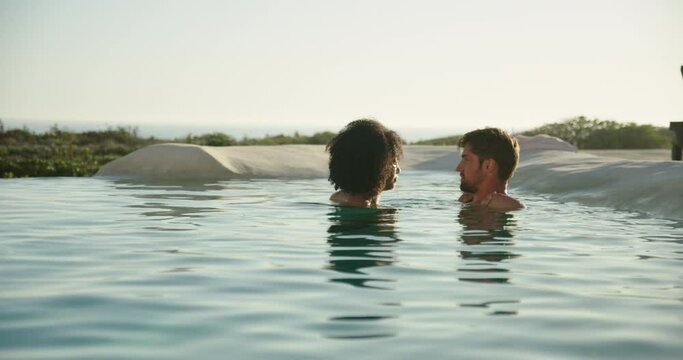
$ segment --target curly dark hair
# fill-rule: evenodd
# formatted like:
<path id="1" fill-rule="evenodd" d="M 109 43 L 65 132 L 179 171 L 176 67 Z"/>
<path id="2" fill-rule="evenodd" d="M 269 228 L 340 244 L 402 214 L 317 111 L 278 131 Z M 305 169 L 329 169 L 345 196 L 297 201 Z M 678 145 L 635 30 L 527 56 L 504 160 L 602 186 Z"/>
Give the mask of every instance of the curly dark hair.
<path id="1" fill-rule="evenodd" d="M 469 132 L 461 138 L 458 145 L 462 148 L 466 146 L 470 146 L 471 151 L 479 157 L 480 164 L 487 159 L 494 159 L 498 165 L 499 169 L 498 176 L 501 181 L 508 181 L 512 177 L 518 164 L 520 148 L 516 139 L 504 130 L 496 128 L 486 128 Z"/>
<path id="2" fill-rule="evenodd" d="M 380 122 L 370 119 L 359 119 L 351 122 L 327 143 L 326 150 L 330 153 L 329 168 L 329 181 L 334 185 L 335 190 L 340 189 L 346 192 L 366 195 L 372 197 L 379 195 L 385 188 L 388 182 L 393 181 L 394 171 L 393 164 L 403 156 L 402 140 L 397 133 L 384 127 Z"/>

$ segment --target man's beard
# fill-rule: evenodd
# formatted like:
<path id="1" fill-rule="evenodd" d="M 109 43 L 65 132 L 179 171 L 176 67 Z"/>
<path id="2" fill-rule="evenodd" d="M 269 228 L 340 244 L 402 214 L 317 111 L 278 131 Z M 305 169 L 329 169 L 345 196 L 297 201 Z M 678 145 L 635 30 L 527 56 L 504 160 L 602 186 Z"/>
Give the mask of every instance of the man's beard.
<path id="1" fill-rule="evenodd" d="M 475 178 L 471 181 L 465 181 L 464 177 L 460 176 L 460 189 L 461 191 L 474 194 L 478 191 L 478 185 L 481 181 L 481 174 L 476 174 Z"/>
<path id="2" fill-rule="evenodd" d="M 460 190 L 464 192 L 471 193 L 476 193 L 477 191 L 476 187 L 471 184 L 466 184 L 468 183 L 461 182 L 460 185 Z"/>
<path id="3" fill-rule="evenodd" d="M 484 181 L 484 172 L 479 171 L 471 175 L 470 181 L 466 181 L 464 177 L 461 174 L 460 181 L 460 190 L 469 193 L 473 193 L 471 194 L 477 193 L 479 185 Z"/>

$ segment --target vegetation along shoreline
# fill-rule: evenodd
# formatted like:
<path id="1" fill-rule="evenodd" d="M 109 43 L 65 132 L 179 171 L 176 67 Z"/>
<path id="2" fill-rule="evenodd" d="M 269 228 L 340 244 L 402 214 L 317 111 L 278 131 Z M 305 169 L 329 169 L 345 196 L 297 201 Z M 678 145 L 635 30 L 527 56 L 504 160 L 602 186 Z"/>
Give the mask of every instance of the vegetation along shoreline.
<path id="1" fill-rule="evenodd" d="M 255 138 L 244 137 L 239 140 L 230 135 L 217 132 L 200 135 L 193 135 L 172 139 L 161 139 L 153 137 L 141 137 L 135 127 L 119 127 L 96 131 L 74 132 L 54 126 L 48 131 L 41 133 L 33 132 L 26 128 L 14 129 L 6 129 L 0 119 L 0 178 L 67 176 L 91 176 L 104 164 L 148 145 L 160 143 L 185 143 L 208 146 L 235 146 L 301 144 L 326 144 L 336 133 L 327 131 L 304 136 L 297 132 L 291 135 L 282 134 Z M 581 116 L 558 122 L 550 123 L 519 134 L 529 136 L 545 134 L 557 137 L 575 145 L 580 149 L 662 149 L 671 147 L 672 133 L 666 128 L 607 120 L 591 119 Z M 461 134 L 433 139 L 416 141 L 411 145 L 456 145 Z"/>

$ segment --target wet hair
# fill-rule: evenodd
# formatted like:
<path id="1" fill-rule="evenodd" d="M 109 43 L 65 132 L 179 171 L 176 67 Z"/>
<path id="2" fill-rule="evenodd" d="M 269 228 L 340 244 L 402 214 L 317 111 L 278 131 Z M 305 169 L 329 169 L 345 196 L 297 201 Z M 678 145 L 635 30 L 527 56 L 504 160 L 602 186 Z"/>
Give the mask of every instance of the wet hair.
<path id="1" fill-rule="evenodd" d="M 387 183 L 393 181 L 394 171 L 393 165 L 402 155 L 402 140 L 397 133 L 384 127 L 380 122 L 370 119 L 359 119 L 351 122 L 344 128 L 327 144 L 326 149 L 329 153 L 329 180 L 334 186 L 336 190 L 340 189 L 346 192 L 366 195 L 372 197 L 376 196 L 384 190 Z"/>
<path id="2" fill-rule="evenodd" d="M 507 181 L 512 177 L 519 161 L 519 145 L 516 139 L 505 131 L 497 128 L 486 128 L 472 131 L 464 135 L 457 144 L 462 148 L 469 146 L 471 151 L 479 157 L 480 164 L 487 159 L 493 159 L 498 164 L 498 176 L 500 180 Z"/>

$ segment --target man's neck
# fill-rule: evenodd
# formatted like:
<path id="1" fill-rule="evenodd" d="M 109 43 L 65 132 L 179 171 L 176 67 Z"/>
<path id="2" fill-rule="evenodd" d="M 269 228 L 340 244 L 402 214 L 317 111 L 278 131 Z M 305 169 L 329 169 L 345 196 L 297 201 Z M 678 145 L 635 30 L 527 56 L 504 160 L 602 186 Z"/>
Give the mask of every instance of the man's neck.
<path id="1" fill-rule="evenodd" d="M 493 193 L 507 194 L 507 182 L 495 179 L 491 179 L 491 180 L 483 182 L 479 187 L 478 191 L 474 194 L 473 199 L 474 202 L 480 202 Z"/>

